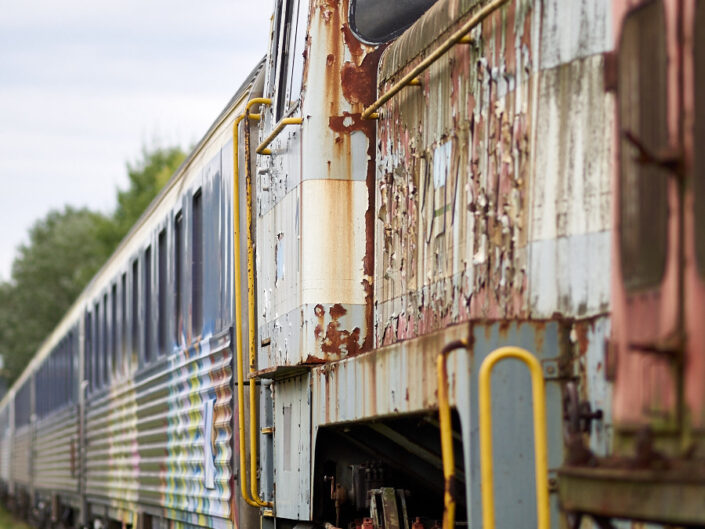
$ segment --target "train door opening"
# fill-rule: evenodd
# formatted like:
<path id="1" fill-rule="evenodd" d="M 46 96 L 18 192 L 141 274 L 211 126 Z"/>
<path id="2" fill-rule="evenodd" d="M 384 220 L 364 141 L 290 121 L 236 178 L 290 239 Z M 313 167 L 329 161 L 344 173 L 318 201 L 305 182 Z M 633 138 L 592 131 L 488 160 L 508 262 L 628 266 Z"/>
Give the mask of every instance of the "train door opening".
<path id="1" fill-rule="evenodd" d="M 313 520 L 331 527 L 350 529 L 439 529 L 443 516 L 444 480 L 442 466 L 439 425 L 436 413 L 422 414 L 321 427 L 317 433 L 313 490 Z M 464 465 L 459 416 L 454 410 L 452 418 L 454 447 L 456 455 L 456 472 L 453 492 L 457 503 L 456 521 L 462 526 L 467 518 Z"/>

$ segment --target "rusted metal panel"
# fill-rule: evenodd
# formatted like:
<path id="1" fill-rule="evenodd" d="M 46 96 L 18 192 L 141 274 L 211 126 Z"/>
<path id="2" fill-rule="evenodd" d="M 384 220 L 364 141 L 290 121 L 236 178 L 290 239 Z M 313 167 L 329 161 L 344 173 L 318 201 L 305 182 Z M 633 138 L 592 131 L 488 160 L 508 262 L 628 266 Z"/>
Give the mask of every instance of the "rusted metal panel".
<path id="1" fill-rule="evenodd" d="M 436 359 L 444 345 L 460 338 L 469 339 L 470 351 L 456 351 L 448 359 L 450 401 L 460 415 L 465 473 L 468 479 L 466 491 L 470 524 L 480 523 L 481 509 L 478 442 L 477 375 L 483 359 L 497 347 L 510 344 L 525 347 L 543 362 L 547 373 L 555 368 L 546 383 L 550 470 L 557 468 L 563 462 L 563 406 L 562 383 L 574 377 L 572 361 L 582 346 L 588 347 L 587 337 L 571 340 L 571 321 L 520 321 L 512 322 L 478 321 L 471 324 L 457 325 L 369 352 L 354 358 L 315 367 L 312 371 L 312 407 L 314 440 L 319 426 L 400 415 L 434 409 L 438 407 Z M 516 361 L 499 365 L 493 377 L 493 395 L 496 490 L 503 509 L 497 511 L 500 526 L 517 527 L 534 518 L 533 445 L 530 378 L 524 366 Z M 604 336 L 606 319 L 601 319 L 590 332 L 595 346 L 581 353 L 587 376 L 597 376 L 595 367 L 601 348 L 599 338 Z M 552 503 L 554 520 L 558 519 L 557 502 Z"/>
<path id="2" fill-rule="evenodd" d="M 531 101 L 531 18 L 534 14 L 530 2 L 518 2 L 496 12 L 470 34 L 478 44 L 456 46 L 421 75 L 421 87 L 408 87 L 384 107 L 378 130 L 380 148 L 378 154 L 375 294 L 377 302 L 376 329 L 377 344 L 386 344 L 429 332 L 468 318 L 510 318 L 526 314 L 527 275 L 528 187 L 530 173 Z M 422 41 L 424 28 L 446 23 L 433 21 L 435 16 L 443 20 L 449 15 L 441 8 L 453 2 L 440 3 L 430 11 L 384 54 L 380 72 L 392 72 L 400 45 L 417 35 Z M 397 78 L 382 78 L 381 91 Z"/>
<path id="3" fill-rule="evenodd" d="M 420 76 L 421 86 L 409 86 L 382 107 L 378 130 L 376 209 L 375 328 L 377 345 L 390 344 L 473 318 L 507 318 L 592 317 L 610 310 L 610 262 L 612 130 L 613 98 L 604 92 L 602 52 L 609 46 L 611 17 L 607 3 L 537 3 L 520 0 L 498 10 L 469 34 L 474 43 L 455 46 Z M 438 36 L 457 27 L 469 9 L 452 0 L 436 4 L 416 24 L 385 51 L 380 64 L 380 93 L 435 47 Z M 552 41 L 566 48 L 543 66 L 542 55 Z M 578 25 L 595 38 L 584 42 L 569 32 Z"/>
<path id="4" fill-rule="evenodd" d="M 77 493 L 79 473 L 78 462 L 79 453 L 78 438 L 78 410 L 76 406 L 71 405 L 41 421 L 37 421 L 34 447 L 35 469 L 34 484 L 37 489 L 44 489 Z"/>
<path id="5" fill-rule="evenodd" d="M 705 143 L 705 102 L 702 95 L 705 80 L 705 3 L 698 1 L 684 15 L 687 20 L 692 20 L 692 24 L 684 24 L 685 56 L 684 71 L 692 83 L 684 94 L 684 147 L 689 176 L 692 183 L 684 198 L 685 217 L 684 222 L 685 269 L 684 322 L 686 330 L 686 366 L 684 381 L 684 402 L 686 409 L 685 415 L 691 422 L 693 429 L 700 431 L 705 430 L 705 386 L 702 382 L 705 376 L 705 327 L 702 323 L 702 316 L 705 311 L 705 152 L 702 147 Z M 692 42 L 692 50 L 687 46 Z"/>
<path id="6" fill-rule="evenodd" d="M 300 129 L 289 127 L 271 144 L 272 156 L 258 157 L 257 202 L 257 252 L 258 326 L 260 341 L 258 370 L 266 370 L 336 359 L 356 354 L 372 346 L 373 214 L 371 188 L 374 175 L 375 123 L 360 119 L 360 111 L 373 100 L 378 52 L 355 39 L 348 25 L 349 1 L 339 2 L 302 2 L 295 17 L 285 13 L 275 24 L 306 27 L 306 41 L 301 78 L 291 79 L 292 84 L 301 83 L 301 100 L 283 103 L 276 96 L 276 80 L 295 73 L 281 58 L 287 42 L 273 42 L 267 76 L 268 96 L 276 102 L 264 112 L 260 137 L 265 138 L 284 114 L 303 117 Z M 287 33 L 277 27 L 274 32 L 280 38 Z"/>
<path id="7" fill-rule="evenodd" d="M 623 26 L 619 48 L 618 115 L 620 164 L 615 174 L 616 190 L 614 211 L 615 233 L 615 257 L 612 268 L 614 321 L 613 334 L 616 362 L 616 383 L 614 393 L 615 423 L 632 432 L 646 423 L 661 429 L 673 429 L 678 423 L 678 372 L 673 362 L 673 352 L 679 348 L 682 308 L 679 256 L 682 250 L 678 232 L 683 229 L 677 213 L 680 209 L 678 185 L 665 169 L 657 164 L 639 162 L 641 148 L 665 157 L 671 146 L 678 145 L 677 122 L 673 113 L 677 99 L 670 87 L 677 86 L 677 40 L 674 29 L 677 19 L 674 3 L 654 1 L 644 3 L 629 12 Z M 658 58 L 658 84 L 652 81 L 654 58 Z M 633 246 L 638 242 L 627 237 L 641 239 L 641 246 Z"/>

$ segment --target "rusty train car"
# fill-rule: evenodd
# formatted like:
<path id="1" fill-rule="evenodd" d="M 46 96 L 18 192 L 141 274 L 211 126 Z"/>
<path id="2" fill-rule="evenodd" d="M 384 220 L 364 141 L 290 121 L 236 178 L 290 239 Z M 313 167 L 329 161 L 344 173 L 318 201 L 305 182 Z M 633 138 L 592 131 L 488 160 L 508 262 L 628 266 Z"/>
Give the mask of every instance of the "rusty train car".
<path id="1" fill-rule="evenodd" d="M 697 88 L 705 85 L 705 0 L 275 0 L 267 54 L 105 266 L 97 274 L 0 404 L 0 482 L 6 503 L 41 526 L 109 528 L 424 529 L 463 527 L 705 527 L 705 304 L 705 106 Z"/>

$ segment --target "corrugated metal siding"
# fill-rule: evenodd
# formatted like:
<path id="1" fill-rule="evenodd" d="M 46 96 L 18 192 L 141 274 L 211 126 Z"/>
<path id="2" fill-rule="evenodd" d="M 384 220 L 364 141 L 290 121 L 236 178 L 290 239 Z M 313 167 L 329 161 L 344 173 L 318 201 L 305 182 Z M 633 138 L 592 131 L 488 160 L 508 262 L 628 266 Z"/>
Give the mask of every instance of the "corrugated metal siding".
<path id="1" fill-rule="evenodd" d="M 178 511 L 225 518 L 230 516 L 230 500 L 232 420 L 232 354 L 228 334 L 201 342 L 197 347 L 178 353 L 138 378 L 117 388 L 108 396 L 89 406 L 87 412 L 86 484 L 88 496 L 107 499 L 115 508 L 129 508 L 133 502 L 166 507 L 172 517 L 180 517 Z M 205 485 L 204 443 L 204 409 L 208 400 L 214 400 L 214 444 L 215 488 L 207 489 Z M 198 523 L 209 523 L 200 518 Z"/>
<path id="2" fill-rule="evenodd" d="M 12 445 L 11 480 L 18 484 L 29 486 L 31 479 L 30 469 L 31 461 L 31 454 L 32 430 L 31 425 L 26 425 L 16 430 Z"/>
<path id="3" fill-rule="evenodd" d="M 34 449 L 35 468 L 34 483 L 35 487 L 70 492 L 78 492 L 78 467 L 77 463 L 78 451 L 78 415 L 76 406 L 70 406 L 37 424 Z"/>

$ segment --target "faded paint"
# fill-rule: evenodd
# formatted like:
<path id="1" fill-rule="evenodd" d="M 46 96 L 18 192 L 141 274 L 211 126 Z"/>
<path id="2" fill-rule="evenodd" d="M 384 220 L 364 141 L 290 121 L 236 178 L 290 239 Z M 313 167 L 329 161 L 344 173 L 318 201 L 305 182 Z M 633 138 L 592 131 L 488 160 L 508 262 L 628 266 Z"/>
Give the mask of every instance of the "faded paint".
<path id="1" fill-rule="evenodd" d="M 303 74 L 302 85 L 302 100 L 291 105 L 290 112 L 304 118 L 301 128 L 285 132 L 272 142 L 272 156 L 258 158 L 257 223 L 258 328 L 260 337 L 268 344 L 259 348 L 259 370 L 270 371 L 279 367 L 344 358 L 372 346 L 373 208 L 372 182 L 374 177 L 375 124 L 360 119 L 361 110 L 374 99 L 376 70 L 380 50 L 363 44 L 354 37 L 348 27 L 348 2 L 315 1 L 310 3 Z M 332 318 L 322 329 L 313 310 L 318 305 L 327 307 L 342 305 L 348 315 L 340 318 Z M 274 105 L 266 110 L 259 137 L 264 139 L 274 127 L 276 119 L 287 111 Z M 279 78 L 279 58 L 272 58 L 268 72 L 269 97 L 275 97 L 275 79 Z M 272 50 L 280 49 L 281 43 L 272 43 Z"/>
<path id="2" fill-rule="evenodd" d="M 589 317 L 609 310 L 611 195 L 609 175 L 611 148 L 612 96 L 604 93 L 601 52 L 605 45 L 581 45 L 580 52 L 564 54 L 567 65 L 543 71 L 538 68 L 541 51 L 554 39 L 566 39 L 571 26 L 561 25 L 544 34 L 544 26 L 569 16 L 586 26 L 606 28 L 610 21 L 604 5 L 566 11 L 553 4 L 551 14 L 524 0 L 509 3 L 471 32 L 475 44 L 455 46 L 421 76 L 421 87 L 407 87 L 381 109 L 377 171 L 375 300 L 377 308 L 375 319 L 377 344 L 386 345 L 472 318 Z M 430 29 L 444 28 L 446 36 L 463 21 L 449 22 L 448 16 L 465 8 L 451 1 L 435 6 L 384 53 L 381 65 L 381 93 L 435 46 L 437 36 Z M 401 49 L 407 44 L 414 47 L 415 53 Z M 596 37 L 600 42 L 609 40 L 605 33 Z"/>

